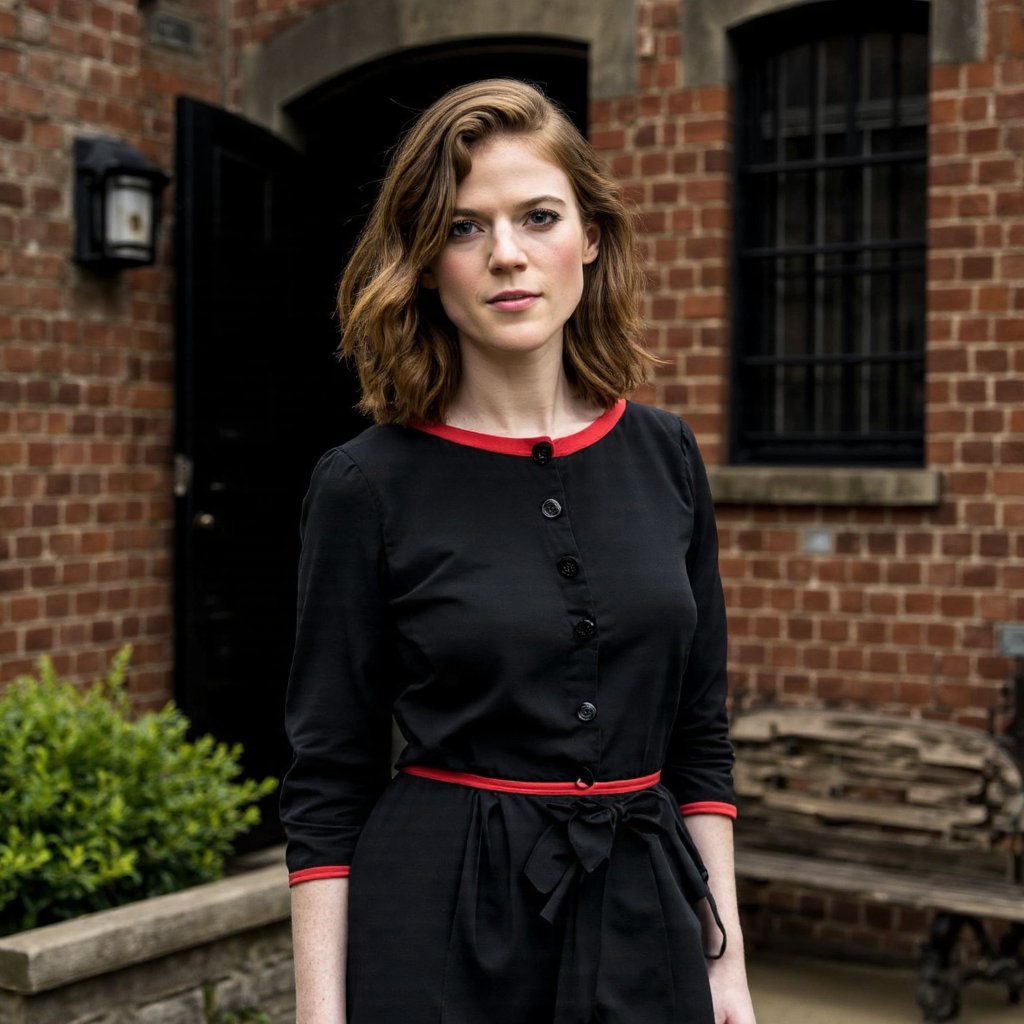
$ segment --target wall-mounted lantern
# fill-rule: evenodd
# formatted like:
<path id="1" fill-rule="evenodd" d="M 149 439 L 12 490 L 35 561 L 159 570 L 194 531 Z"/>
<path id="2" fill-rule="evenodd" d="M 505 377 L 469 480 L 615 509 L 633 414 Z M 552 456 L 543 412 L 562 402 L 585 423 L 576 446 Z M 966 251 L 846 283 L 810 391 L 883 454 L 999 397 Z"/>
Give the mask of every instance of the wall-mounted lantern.
<path id="1" fill-rule="evenodd" d="M 94 137 L 74 139 L 75 177 L 75 261 L 92 269 L 102 271 L 150 265 L 155 262 L 162 193 L 171 178 L 137 151 L 114 139 Z"/>

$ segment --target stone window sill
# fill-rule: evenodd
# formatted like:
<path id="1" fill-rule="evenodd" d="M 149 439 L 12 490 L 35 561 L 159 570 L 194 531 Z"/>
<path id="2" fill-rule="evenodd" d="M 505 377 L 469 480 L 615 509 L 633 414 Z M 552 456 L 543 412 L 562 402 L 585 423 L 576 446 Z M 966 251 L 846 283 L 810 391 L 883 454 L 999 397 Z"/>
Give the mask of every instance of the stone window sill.
<path id="1" fill-rule="evenodd" d="M 707 468 L 715 504 L 812 505 L 919 507 L 937 506 L 942 500 L 942 473 L 936 470 L 828 467 L 769 467 L 730 466 Z"/>

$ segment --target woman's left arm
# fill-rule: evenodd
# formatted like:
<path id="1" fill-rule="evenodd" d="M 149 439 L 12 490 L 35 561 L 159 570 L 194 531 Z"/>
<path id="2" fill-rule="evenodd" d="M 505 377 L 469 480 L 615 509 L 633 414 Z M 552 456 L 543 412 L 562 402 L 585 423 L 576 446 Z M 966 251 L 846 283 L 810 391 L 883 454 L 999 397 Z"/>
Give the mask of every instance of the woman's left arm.
<path id="1" fill-rule="evenodd" d="M 686 825 L 697 846 L 708 873 L 714 898 L 727 938 L 726 951 L 720 959 L 708 961 L 708 971 L 715 1011 L 715 1024 L 756 1024 L 746 976 L 743 940 L 738 914 L 733 847 L 733 824 L 731 818 L 720 814 L 693 814 L 686 817 Z M 709 935 L 717 933 L 713 922 L 704 922 Z"/>

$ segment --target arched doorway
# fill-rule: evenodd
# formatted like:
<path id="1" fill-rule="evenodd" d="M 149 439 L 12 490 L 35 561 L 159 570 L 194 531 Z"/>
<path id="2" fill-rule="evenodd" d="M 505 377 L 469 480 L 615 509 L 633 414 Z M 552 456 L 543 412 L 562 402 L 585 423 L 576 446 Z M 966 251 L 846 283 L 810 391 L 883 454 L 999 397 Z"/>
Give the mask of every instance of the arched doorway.
<path id="1" fill-rule="evenodd" d="M 411 119 L 450 87 L 484 77 L 519 77 L 539 83 L 585 130 L 588 101 L 588 50 L 580 41 L 519 36 L 466 39 L 406 49 L 345 71 L 290 101 L 285 112 L 302 149 L 227 111 L 182 98 L 178 110 L 177 226 L 178 320 L 177 450 L 180 464 L 176 548 L 176 697 L 196 729 L 245 746 L 244 766 L 249 775 L 284 774 L 288 756 L 281 723 L 293 636 L 299 511 L 311 469 L 321 452 L 348 439 L 365 425 L 352 411 L 357 389 L 351 373 L 333 359 L 338 334 L 333 302 L 338 277 L 372 201 L 392 146 Z M 264 826 L 251 842 L 274 842 L 279 835 L 273 797 L 264 808 Z"/>

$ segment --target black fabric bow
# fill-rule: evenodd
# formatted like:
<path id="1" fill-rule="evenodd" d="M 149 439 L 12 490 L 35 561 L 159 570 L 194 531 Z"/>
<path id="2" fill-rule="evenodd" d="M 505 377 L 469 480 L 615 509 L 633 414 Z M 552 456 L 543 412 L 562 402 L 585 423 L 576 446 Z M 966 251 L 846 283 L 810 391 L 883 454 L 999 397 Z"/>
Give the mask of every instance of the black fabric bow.
<path id="1" fill-rule="evenodd" d="M 726 938 L 700 856 L 668 793 L 653 788 L 611 799 L 578 798 L 570 803 L 548 804 L 553 819 L 534 846 L 524 868 L 524 876 L 539 894 L 547 897 L 540 915 L 552 925 L 560 922 L 565 929 L 562 969 L 560 973 L 556 1024 L 591 1020 L 597 999 L 601 964 L 626 960 L 647 965 L 652 977 L 664 979 L 659 991 L 644 990 L 652 1013 L 670 1013 L 675 1009 L 672 978 L 676 971 L 665 935 L 664 899 L 674 889 L 692 908 L 706 898 L 722 940 L 718 953 L 704 955 L 714 960 L 725 952 Z M 606 896 L 605 882 L 612 857 L 624 859 L 631 890 L 626 911 L 635 921 L 635 930 L 629 936 L 605 926 L 609 906 L 624 903 L 621 895 Z"/>

